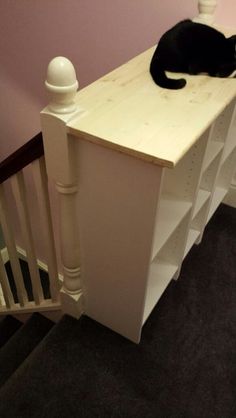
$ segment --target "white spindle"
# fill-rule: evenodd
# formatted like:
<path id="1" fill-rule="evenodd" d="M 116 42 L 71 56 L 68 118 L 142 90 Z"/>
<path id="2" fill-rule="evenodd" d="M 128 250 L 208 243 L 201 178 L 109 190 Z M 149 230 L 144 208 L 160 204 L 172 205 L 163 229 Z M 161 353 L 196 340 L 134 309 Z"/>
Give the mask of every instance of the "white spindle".
<path id="1" fill-rule="evenodd" d="M 0 222 L 2 227 L 4 238 L 8 251 L 10 262 L 14 277 L 19 302 L 22 307 L 26 306 L 28 302 L 28 297 L 26 291 L 19 261 L 17 254 L 16 246 L 10 220 L 9 217 L 9 213 L 6 200 L 4 186 L 2 183 L 0 186 Z"/>
<path id="2" fill-rule="evenodd" d="M 198 7 L 199 13 L 198 17 L 197 17 L 193 19 L 196 23 L 197 22 L 208 24 L 210 25 L 214 23 L 214 16 L 215 12 L 218 2 L 217 0 L 199 0 L 198 3 Z"/>
<path id="3" fill-rule="evenodd" d="M 6 307 L 9 309 L 13 307 L 15 303 L 14 304 L 14 299 L 11 290 L 6 272 L 2 258 L 2 257 L 0 252 L 0 282 L 4 299 Z"/>
<path id="4" fill-rule="evenodd" d="M 33 295 L 36 305 L 40 304 L 44 298 L 39 274 L 39 270 L 37 264 L 34 247 L 32 232 L 30 222 L 29 213 L 27 201 L 26 189 L 22 170 L 15 175 L 11 179 L 12 188 L 16 203 L 19 215 L 22 233 L 24 238 L 27 256 L 32 285 Z"/>
<path id="5" fill-rule="evenodd" d="M 45 163 L 44 156 L 32 163 L 33 172 L 35 184 L 38 200 L 39 209 L 40 211 L 41 223 L 44 236 L 44 240 L 47 254 L 47 259 L 48 271 L 50 283 L 50 290 L 52 301 L 55 302 L 59 300 L 59 286 L 57 265 L 53 231 L 52 223 L 48 190 L 48 184 Z"/>

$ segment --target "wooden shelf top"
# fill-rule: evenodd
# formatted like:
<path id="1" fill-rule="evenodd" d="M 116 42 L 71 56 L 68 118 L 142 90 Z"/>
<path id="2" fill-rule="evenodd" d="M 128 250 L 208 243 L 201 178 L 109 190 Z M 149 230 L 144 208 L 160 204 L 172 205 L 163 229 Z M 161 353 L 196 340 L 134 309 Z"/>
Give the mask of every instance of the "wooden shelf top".
<path id="1" fill-rule="evenodd" d="M 87 140 L 162 166 L 174 167 L 183 156 L 220 113 L 232 100 L 236 95 L 236 79 L 213 78 L 204 75 L 196 76 L 183 75 L 187 80 L 187 86 L 181 90 L 172 91 L 160 88 L 154 84 L 149 73 L 149 66 L 155 47 L 153 47 L 78 92 L 76 98 L 78 106 L 81 110 L 78 116 L 68 123 L 68 132 L 81 139 Z M 169 73 L 171 77 L 180 78 L 182 75 Z"/>

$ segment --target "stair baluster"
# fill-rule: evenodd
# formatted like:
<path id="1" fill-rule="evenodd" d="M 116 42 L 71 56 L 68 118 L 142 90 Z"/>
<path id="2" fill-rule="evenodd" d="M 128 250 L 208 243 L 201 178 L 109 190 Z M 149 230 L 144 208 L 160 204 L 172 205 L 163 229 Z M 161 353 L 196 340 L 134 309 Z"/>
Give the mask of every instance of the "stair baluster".
<path id="1" fill-rule="evenodd" d="M 4 185 L 0 183 L 0 221 L 2 228 L 6 244 L 13 273 L 17 292 L 18 299 L 21 307 L 25 307 L 28 302 L 28 297 L 26 291 L 22 274 L 19 261 L 15 242 L 10 219 L 9 218 L 9 212 L 6 200 Z"/>
<path id="2" fill-rule="evenodd" d="M 9 309 L 13 308 L 14 306 L 14 300 L 9 284 L 7 276 L 1 254 L 0 252 L 0 283 L 2 290 L 2 295 L 0 291 L 0 306 L 4 306 L 4 305 Z M 2 296 L 4 300 L 2 300 L 1 296 Z"/>
<path id="3" fill-rule="evenodd" d="M 20 219 L 20 223 L 25 244 L 25 245 L 31 278 L 34 300 L 36 305 L 40 305 L 43 299 L 43 293 L 35 253 L 34 245 L 30 221 L 27 199 L 25 183 L 23 174 L 22 170 L 15 175 L 11 178 L 12 190 L 14 195 L 17 208 Z"/>

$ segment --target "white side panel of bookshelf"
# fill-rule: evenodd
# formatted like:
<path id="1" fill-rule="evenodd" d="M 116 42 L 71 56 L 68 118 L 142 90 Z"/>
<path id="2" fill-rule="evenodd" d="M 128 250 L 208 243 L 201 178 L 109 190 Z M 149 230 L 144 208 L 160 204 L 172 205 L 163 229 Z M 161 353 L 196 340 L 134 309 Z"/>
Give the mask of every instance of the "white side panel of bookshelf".
<path id="1" fill-rule="evenodd" d="M 77 141 L 77 166 L 80 183 L 78 198 L 78 207 L 81 223 L 80 233 L 81 239 L 81 270 L 84 288 L 85 313 L 90 317 L 135 342 L 139 342 L 141 333 L 145 294 L 150 263 L 152 244 L 152 239 L 161 180 L 162 168 L 85 141 Z"/>

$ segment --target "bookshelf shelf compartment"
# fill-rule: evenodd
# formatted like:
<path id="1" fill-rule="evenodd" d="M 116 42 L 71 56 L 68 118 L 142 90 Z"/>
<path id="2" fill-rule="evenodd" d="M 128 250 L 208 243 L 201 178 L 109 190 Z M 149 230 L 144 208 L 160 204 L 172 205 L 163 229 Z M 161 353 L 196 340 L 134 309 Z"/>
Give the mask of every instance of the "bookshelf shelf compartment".
<path id="1" fill-rule="evenodd" d="M 236 145 L 236 143 L 235 145 L 232 141 L 231 144 L 230 142 L 226 148 L 225 146 L 225 151 L 223 157 L 223 164 L 231 154 L 235 151 Z M 236 137 L 236 131 L 235 133 L 235 139 Z"/>
<path id="2" fill-rule="evenodd" d="M 191 209 L 192 204 L 189 202 L 178 200 L 172 196 L 165 195 L 161 200 L 159 209 L 157 217 L 157 221 L 156 225 L 153 245 L 152 260 L 156 255 L 166 243 L 168 239 Z"/>
<path id="3" fill-rule="evenodd" d="M 204 229 L 207 215 L 209 209 L 210 199 L 209 197 L 199 211 L 192 220 L 190 228 L 195 230 L 200 231 L 200 236 Z"/>
<path id="4" fill-rule="evenodd" d="M 214 191 L 210 208 L 208 215 L 207 221 L 209 221 L 218 207 L 225 197 L 227 193 L 227 189 L 220 187 L 216 187 Z"/>
<path id="5" fill-rule="evenodd" d="M 204 160 L 203 167 L 203 171 L 204 171 L 209 167 L 212 162 L 219 154 L 223 149 L 224 145 L 222 142 L 215 141 L 211 140 L 208 144 L 205 157 Z"/>
<path id="6" fill-rule="evenodd" d="M 198 213 L 201 209 L 202 207 L 205 203 L 210 197 L 210 192 L 206 190 L 202 189 L 199 189 L 198 193 L 197 200 L 194 207 L 193 216 L 192 215 L 193 219 Z"/>
<path id="7" fill-rule="evenodd" d="M 217 155 L 204 172 L 203 172 L 201 180 L 200 188 L 207 191 L 211 192 L 214 186 L 215 181 L 220 163 L 221 155 Z"/>
<path id="8" fill-rule="evenodd" d="M 144 312 L 143 317 L 143 323 L 145 322 L 158 301 L 164 292 L 170 282 L 174 276 L 178 269 L 178 266 L 163 261 L 158 259 L 154 259 L 150 267 L 148 283 Z"/>
<path id="9" fill-rule="evenodd" d="M 182 260 L 182 256 L 184 243 L 184 239 L 187 233 L 187 229 L 189 221 L 189 217 L 187 213 L 165 244 L 152 261 L 150 265 L 147 286 L 147 292 L 145 302 L 145 306 L 143 318 L 143 322 L 145 321 L 153 308 L 159 299 L 169 283 L 174 276 L 178 270 Z"/>
<path id="10" fill-rule="evenodd" d="M 198 239 L 200 235 L 200 231 L 196 230 L 192 228 L 190 228 L 189 231 L 186 245 L 184 253 L 184 257 L 186 257 L 186 256 L 192 247 L 196 242 Z"/>

